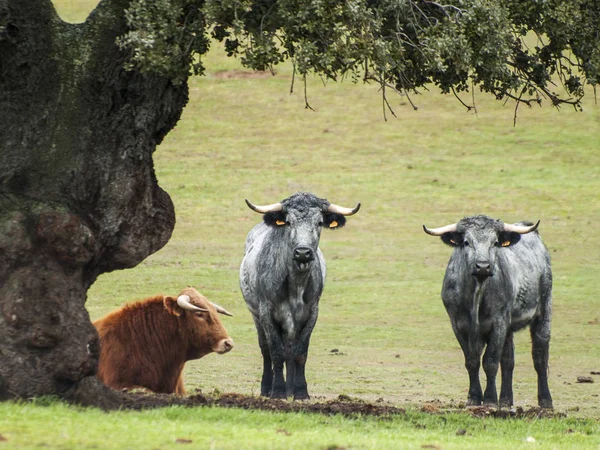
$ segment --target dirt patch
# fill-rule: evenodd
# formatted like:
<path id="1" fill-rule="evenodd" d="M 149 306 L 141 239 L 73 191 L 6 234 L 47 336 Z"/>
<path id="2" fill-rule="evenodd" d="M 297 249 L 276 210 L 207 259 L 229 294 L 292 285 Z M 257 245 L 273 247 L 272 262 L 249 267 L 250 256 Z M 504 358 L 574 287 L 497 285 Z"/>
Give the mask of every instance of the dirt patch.
<path id="1" fill-rule="evenodd" d="M 503 418 L 514 418 L 518 419 L 531 418 L 562 418 L 567 417 L 565 413 L 558 412 L 548 409 L 536 407 L 525 409 L 521 407 L 513 408 L 509 409 L 505 408 L 498 408 L 482 406 L 478 406 L 476 407 L 468 407 L 467 410 L 472 416 L 482 418 L 486 417 Z"/>
<path id="2" fill-rule="evenodd" d="M 216 395 L 205 395 L 199 392 L 183 398 L 160 394 L 125 392 L 122 408 L 138 410 L 176 405 L 191 407 L 202 406 L 211 406 L 280 412 L 306 412 L 326 415 L 367 416 L 382 418 L 406 414 L 406 409 L 396 407 L 381 401 L 374 403 L 342 395 L 334 399 L 325 401 L 299 401 L 273 400 L 263 397 L 258 397 L 232 393 Z M 423 405 L 420 411 L 431 414 L 445 414 L 451 412 L 466 413 L 478 418 L 484 418 L 488 417 L 505 419 L 548 418 L 563 418 L 568 416 L 564 413 L 538 407 L 524 408 L 520 407 L 512 408 L 499 408 L 483 406 L 462 408 L 455 405 L 445 405 L 432 402 Z"/>
<path id="3" fill-rule="evenodd" d="M 467 413 L 474 417 L 481 418 L 489 417 L 506 419 L 511 418 L 521 419 L 528 418 L 563 418 L 568 416 L 564 413 L 537 407 L 524 408 L 522 407 L 502 408 L 487 406 L 468 406 L 463 402 L 446 404 L 438 400 L 423 403 L 419 411 L 430 414 Z"/>
<path id="4" fill-rule="evenodd" d="M 150 393 L 144 390 L 129 390 L 117 391 L 111 390 L 98 381 L 96 377 L 88 377 L 80 382 L 62 397 L 67 401 L 84 406 L 98 407 L 107 410 L 142 410 L 174 406 L 196 407 L 201 406 L 211 406 L 281 412 L 306 412 L 327 415 L 340 415 L 356 417 L 367 416 L 384 419 L 405 414 L 407 410 L 392 405 L 381 398 L 373 402 L 342 395 L 330 400 L 322 401 L 315 400 L 303 401 L 273 400 L 266 398 L 233 393 L 206 395 L 199 390 L 193 391 L 187 397 L 179 397 L 172 395 Z M 482 406 L 466 407 L 464 403 L 446 404 L 438 399 L 422 404 L 421 411 L 432 415 L 452 413 L 467 413 L 480 418 L 492 417 L 499 418 L 566 418 L 566 414 L 551 410 L 534 407 L 527 409 L 520 407 L 508 409 Z"/>
<path id="5" fill-rule="evenodd" d="M 283 412 L 308 412 L 326 415 L 369 416 L 383 417 L 405 413 L 404 409 L 381 403 L 375 404 L 341 395 L 335 399 L 323 402 L 302 401 L 272 400 L 267 398 L 231 393 L 214 396 L 207 396 L 200 393 L 195 393 L 187 397 L 179 398 L 170 395 L 124 392 L 122 408 L 138 410 L 177 405 L 190 407 L 203 406 L 216 406 L 230 408 L 238 408 L 250 410 L 259 410 Z"/>

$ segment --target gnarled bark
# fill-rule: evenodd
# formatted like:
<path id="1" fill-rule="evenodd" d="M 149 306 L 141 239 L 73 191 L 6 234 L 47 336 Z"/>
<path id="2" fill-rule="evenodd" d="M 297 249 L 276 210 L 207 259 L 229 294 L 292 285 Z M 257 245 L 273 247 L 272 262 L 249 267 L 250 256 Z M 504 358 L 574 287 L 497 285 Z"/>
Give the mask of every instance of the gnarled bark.
<path id="1" fill-rule="evenodd" d="M 167 243 L 175 223 L 173 204 L 168 195 L 157 185 L 151 154 L 177 121 L 187 101 L 187 84 L 175 86 L 167 79 L 124 70 L 126 56 L 115 44 L 115 37 L 127 30 L 123 12 L 130 0 L 103 0 L 84 24 L 66 24 L 58 17 L 50 0 L 0 0 L 0 399 L 72 392 L 80 380 L 95 374 L 99 349 L 97 335 L 85 308 L 86 291 L 101 273 L 134 266 Z"/>

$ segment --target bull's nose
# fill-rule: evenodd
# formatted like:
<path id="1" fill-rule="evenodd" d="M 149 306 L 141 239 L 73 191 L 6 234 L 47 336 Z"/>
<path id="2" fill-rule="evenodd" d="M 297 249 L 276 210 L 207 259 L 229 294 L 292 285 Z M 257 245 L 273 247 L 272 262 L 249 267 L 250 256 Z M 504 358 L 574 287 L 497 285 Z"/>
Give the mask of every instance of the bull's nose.
<path id="1" fill-rule="evenodd" d="M 216 351 L 217 353 L 222 354 L 229 352 L 234 347 L 234 343 L 232 339 L 230 338 L 226 338 L 228 339 L 224 339 L 218 343 L 218 348 Z"/>
<path id="2" fill-rule="evenodd" d="M 303 247 L 299 247 L 294 250 L 294 252 L 293 259 L 300 262 L 308 262 L 313 260 L 313 253 L 311 249 L 309 248 Z"/>
<path id="3" fill-rule="evenodd" d="M 479 272 L 489 272 L 491 267 L 489 262 L 488 262 L 478 261 L 480 262 L 476 262 L 476 270 Z"/>
<path id="4" fill-rule="evenodd" d="M 492 274 L 491 263 L 484 261 L 478 261 L 475 265 L 475 269 L 473 273 L 473 275 L 479 278 L 486 278 L 493 275 Z"/>

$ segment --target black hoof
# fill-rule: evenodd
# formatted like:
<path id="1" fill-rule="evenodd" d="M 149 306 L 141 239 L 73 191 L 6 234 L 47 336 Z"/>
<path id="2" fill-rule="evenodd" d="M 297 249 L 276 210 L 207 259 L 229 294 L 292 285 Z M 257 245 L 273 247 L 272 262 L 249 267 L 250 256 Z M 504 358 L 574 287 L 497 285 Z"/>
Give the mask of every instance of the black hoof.
<path id="1" fill-rule="evenodd" d="M 285 391 L 281 392 L 272 392 L 270 398 L 273 399 L 286 399 L 287 397 L 287 395 Z"/>
<path id="2" fill-rule="evenodd" d="M 482 403 L 481 399 L 473 398 L 468 398 L 466 405 L 469 406 L 480 406 Z"/>
<path id="3" fill-rule="evenodd" d="M 298 393 L 294 394 L 294 400 L 309 400 L 310 398 L 310 397 L 307 392 L 303 392 L 305 393 Z"/>

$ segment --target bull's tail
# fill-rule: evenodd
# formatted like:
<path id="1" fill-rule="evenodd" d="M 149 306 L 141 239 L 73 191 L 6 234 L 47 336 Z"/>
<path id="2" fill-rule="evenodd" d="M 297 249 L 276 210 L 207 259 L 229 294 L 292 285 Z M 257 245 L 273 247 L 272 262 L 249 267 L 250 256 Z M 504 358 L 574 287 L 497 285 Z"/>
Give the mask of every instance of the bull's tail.
<path id="1" fill-rule="evenodd" d="M 476 355 L 478 351 L 479 331 L 479 312 L 482 298 L 484 293 L 483 284 L 478 282 L 475 289 L 471 311 L 471 325 L 469 333 L 469 350 L 472 355 Z"/>

